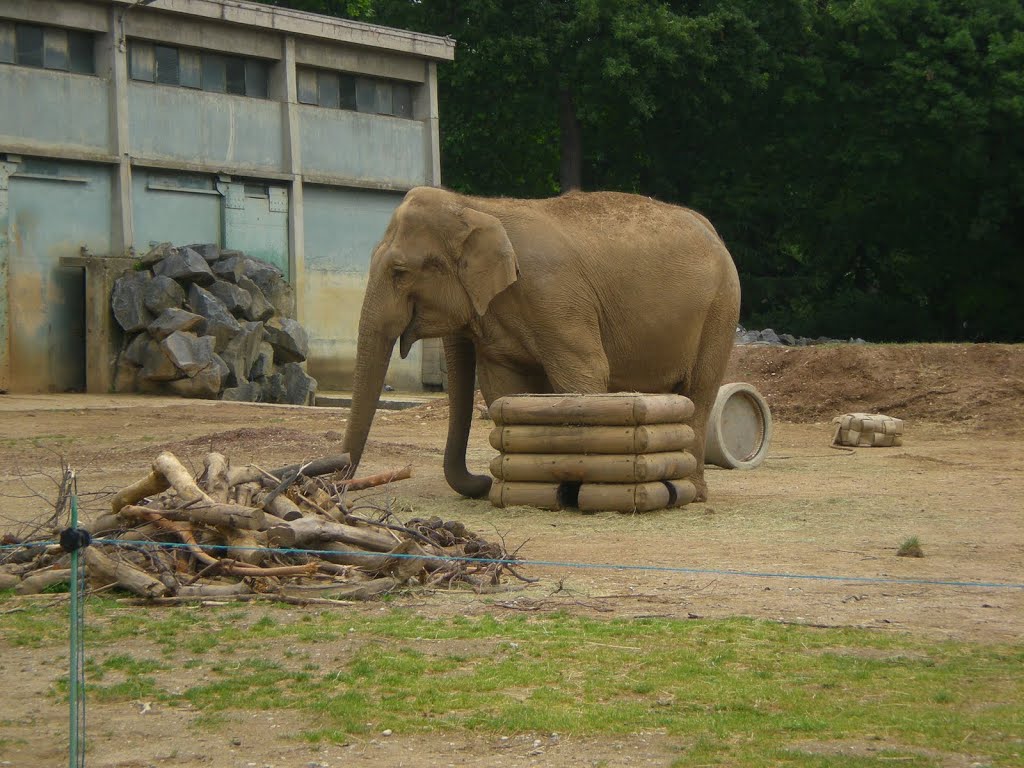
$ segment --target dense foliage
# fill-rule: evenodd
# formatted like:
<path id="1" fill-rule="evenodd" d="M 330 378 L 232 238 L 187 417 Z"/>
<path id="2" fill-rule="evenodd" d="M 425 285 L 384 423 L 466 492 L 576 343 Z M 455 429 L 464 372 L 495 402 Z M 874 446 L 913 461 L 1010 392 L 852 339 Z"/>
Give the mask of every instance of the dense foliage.
<path id="1" fill-rule="evenodd" d="M 700 209 L 716 224 L 737 261 L 744 287 L 743 322 L 807 335 L 860 336 L 874 340 L 1024 340 L 1024 272 L 1018 264 L 1024 242 L 1024 8 L 1018 0 L 705 0 L 342 0 L 277 0 L 282 4 L 453 37 L 458 41 L 455 62 L 439 66 L 444 178 L 448 186 L 471 193 L 519 196 L 546 196 L 576 186 L 634 191 Z"/>

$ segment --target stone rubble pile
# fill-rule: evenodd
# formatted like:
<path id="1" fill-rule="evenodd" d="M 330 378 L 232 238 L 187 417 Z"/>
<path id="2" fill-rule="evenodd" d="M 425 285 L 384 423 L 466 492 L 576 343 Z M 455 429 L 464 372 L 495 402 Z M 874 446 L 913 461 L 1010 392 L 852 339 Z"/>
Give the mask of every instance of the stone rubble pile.
<path id="1" fill-rule="evenodd" d="M 779 334 L 770 328 L 759 330 L 748 330 L 738 325 L 735 334 L 735 344 L 740 345 L 775 346 L 808 346 L 832 343 L 866 344 L 866 340 L 859 338 L 851 338 L 847 340 L 824 337 L 810 338 L 783 333 Z"/>
<path id="2" fill-rule="evenodd" d="M 277 267 L 235 250 L 223 250 L 212 244 L 176 247 L 164 242 L 144 255 L 134 271 L 127 271 L 114 283 L 111 300 L 113 315 L 127 336 L 118 359 L 115 386 L 117 392 L 165 393 L 189 397 L 240 401 L 313 404 L 318 383 L 301 368 L 309 352 L 306 330 L 296 321 L 294 292 Z"/>

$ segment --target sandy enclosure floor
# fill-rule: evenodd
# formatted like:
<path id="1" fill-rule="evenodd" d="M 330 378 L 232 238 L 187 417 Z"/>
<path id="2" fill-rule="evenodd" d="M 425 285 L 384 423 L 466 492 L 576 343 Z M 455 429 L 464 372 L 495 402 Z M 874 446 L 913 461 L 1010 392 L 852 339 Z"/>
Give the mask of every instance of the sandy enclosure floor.
<path id="1" fill-rule="evenodd" d="M 773 444 L 764 466 L 749 473 L 708 468 L 709 503 L 639 516 L 493 508 L 485 501 L 460 499 L 446 486 L 440 469 L 448 414 L 443 400 L 402 412 L 378 412 L 360 475 L 412 465 L 413 479 L 363 494 L 366 503 L 393 505 L 401 518 L 436 515 L 461 521 L 484 536 L 501 536 L 524 559 L 566 564 L 523 567 L 541 582 L 503 598 L 504 607 L 463 592 L 401 598 L 392 603 L 427 616 L 559 609 L 594 616 L 720 617 L 742 615 L 803 624 L 858 627 L 975 642 L 1017 642 L 1024 633 L 1024 589 L 898 582 L 911 580 L 1024 584 L 1024 355 L 1018 347 L 945 347 L 942 356 L 929 347 L 916 348 L 903 369 L 894 363 L 900 348 L 878 347 L 850 354 L 878 356 L 873 390 L 850 371 L 850 360 L 833 352 L 750 350 L 738 354 L 729 380 L 750 380 L 766 395 L 777 417 Z M 206 451 L 219 450 L 236 463 L 287 464 L 339 451 L 348 411 L 146 398 L 0 395 L 0 531 L 15 531 L 46 514 L 62 456 L 77 469 L 86 516 L 104 509 L 103 495 L 144 476 L 158 452 L 167 448 L 198 468 Z M 310 747 L 279 738 L 295 725 L 279 712 L 231 721 L 216 733 L 182 737 L 194 712 L 168 711 L 149 719 L 120 705 L 96 705 L 89 710 L 96 766 L 493 765 L 665 765 L 678 756 L 664 736 L 644 733 L 623 741 L 556 739 L 544 734 L 505 739 L 461 736 L 372 738 L 345 746 Z M 0 718 L 0 738 L 17 734 L 18 747 L 0 745 L 0 765 L 62 765 L 67 713 L 47 693 L 66 662 L 50 658 L 53 653 L 6 646 L 0 620 L 3 678 L 20 703 Z M 846 452 L 830 449 L 830 416 L 853 410 L 876 410 L 907 419 L 903 447 Z M 469 456 L 471 466 L 482 473 L 495 453 L 487 441 L 490 421 L 474 421 Z M 896 549 L 909 536 L 919 537 L 925 558 L 897 558 Z M 816 410 L 807 406 L 812 384 L 820 393 Z"/>

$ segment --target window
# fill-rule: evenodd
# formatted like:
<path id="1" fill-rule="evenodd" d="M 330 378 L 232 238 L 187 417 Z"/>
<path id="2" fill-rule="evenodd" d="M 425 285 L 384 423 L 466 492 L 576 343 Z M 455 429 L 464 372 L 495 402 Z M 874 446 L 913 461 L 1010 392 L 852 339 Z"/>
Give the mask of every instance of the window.
<path id="1" fill-rule="evenodd" d="M 412 118 L 412 105 L 415 85 L 406 83 L 331 71 L 302 68 L 297 71 L 298 97 L 300 103 L 367 113 Z"/>
<path id="2" fill-rule="evenodd" d="M 0 63 L 12 64 L 85 74 L 95 74 L 94 47 L 94 35 L 88 32 L 0 21 Z"/>
<path id="3" fill-rule="evenodd" d="M 129 75 L 132 79 L 141 81 L 265 99 L 269 97 L 270 62 L 263 60 L 131 40 L 129 51 Z"/>

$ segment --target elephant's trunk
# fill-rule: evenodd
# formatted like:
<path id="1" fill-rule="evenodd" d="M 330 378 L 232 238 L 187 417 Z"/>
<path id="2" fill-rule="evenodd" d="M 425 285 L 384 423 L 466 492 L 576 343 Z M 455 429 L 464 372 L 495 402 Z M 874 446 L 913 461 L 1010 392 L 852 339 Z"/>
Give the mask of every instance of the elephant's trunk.
<path id="1" fill-rule="evenodd" d="M 453 489 L 462 495 L 475 498 L 486 495 L 491 488 L 491 477 L 470 474 L 466 464 L 466 452 L 472 419 L 475 388 L 475 350 L 470 339 L 456 337 L 445 338 L 446 361 L 448 366 L 449 426 L 444 458 L 444 471 L 446 480 Z"/>
<path id="2" fill-rule="evenodd" d="M 358 466 L 367 440 L 371 423 L 375 414 L 394 345 L 396 340 L 364 327 L 365 323 L 361 321 L 358 343 L 352 402 L 349 421 L 344 441 L 344 450 L 350 454 L 353 473 Z"/>

